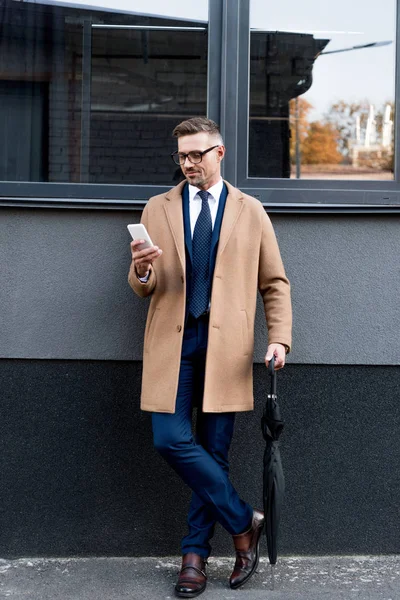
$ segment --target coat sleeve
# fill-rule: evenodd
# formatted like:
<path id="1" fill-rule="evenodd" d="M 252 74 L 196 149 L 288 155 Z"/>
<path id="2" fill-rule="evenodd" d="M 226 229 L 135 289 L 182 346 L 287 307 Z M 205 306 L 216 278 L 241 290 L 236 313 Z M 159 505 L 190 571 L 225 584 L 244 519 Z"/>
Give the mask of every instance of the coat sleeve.
<path id="1" fill-rule="evenodd" d="M 156 286 L 157 279 L 155 270 L 153 266 L 150 267 L 149 277 L 147 282 L 143 283 L 138 279 L 133 260 L 132 260 L 128 276 L 128 280 L 129 284 L 137 295 L 141 297 L 146 297 L 150 295 L 154 290 Z M 146 204 L 142 214 L 141 223 L 145 225 L 146 229 L 148 229 L 148 204 Z"/>
<path id="2" fill-rule="evenodd" d="M 269 343 L 280 343 L 286 345 L 290 351 L 292 340 L 292 311 L 290 291 L 290 283 L 286 276 L 277 241 L 272 224 L 268 216 L 262 208 L 261 221 L 262 227 L 260 248 L 258 281 L 258 285 L 263 301 L 268 331 L 268 339 Z"/>

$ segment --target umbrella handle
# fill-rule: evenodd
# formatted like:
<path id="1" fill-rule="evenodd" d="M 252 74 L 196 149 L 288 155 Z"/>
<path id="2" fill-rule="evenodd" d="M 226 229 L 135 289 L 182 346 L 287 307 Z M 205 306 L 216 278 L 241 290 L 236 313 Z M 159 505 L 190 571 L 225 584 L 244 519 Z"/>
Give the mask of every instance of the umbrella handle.
<path id="1" fill-rule="evenodd" d="M 268 371 L 271 376 L 274 376 L 275 372 L 275 356 L 273 355 L 269 362 L 268 369 Z"/>
<path id="2" fill-rule="evenodd" d="M 269 373 L 271 377 L 271 394 L 276 396 L 277 392 L 277 380 L 275 368 L 275 356 L 272 356 L 271 360 L 269 361 L 268 370 Z"/>

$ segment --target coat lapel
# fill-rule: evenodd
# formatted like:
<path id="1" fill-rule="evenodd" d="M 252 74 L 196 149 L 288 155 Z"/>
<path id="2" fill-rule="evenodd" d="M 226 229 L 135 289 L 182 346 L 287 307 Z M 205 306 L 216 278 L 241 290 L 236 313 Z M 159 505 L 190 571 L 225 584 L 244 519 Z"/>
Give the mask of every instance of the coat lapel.
<path id="1" fill-rule="evenodd" d="M 186 182 L 182 182 L 165 194 L 164 208 L 166 215 L 167 221 L 171 231 L 179 258 L 184 272 L 186 271 L 185 262 L 185 245 L 183 215 L 182 198 L 183 190 Z M 217 253 L 217 257 L 223 252 L 241 212 L 243 207 L 243 198 L 240 191 L 225 181 L 228 191 L 225 207 L 223 214 Z"/>
<path id="2" fill-rule="evenodd" d="M 182 206 L 183 210 L 184 230 L 185 244 L 189 258 L 191 263 L 193 262 L 192 253 L 192 243 L 191 226 L 190 219 L 189 196 L 189 189 L 188 184 L 185 184 L 182 191 Z"/>
<path id="3" fill-rule="evenodd" d="M 243 208 L 243 197 L 240 191 L 229 184 L 230 183 L 225 182 L 228 189 L 228 194 L 226 200 L 225 208 L 222 221 L 217 256 L 221 255 L 224 250 L 240 214 Z"/>
<path id="4" fill-rule="evenodd" d="M 184 229 L 183 221 L 182 198 L 182 192 L 185 182 L 183 182 L 169 191 L 165 196 L 164 208 L 168 224 L 169 225 L 183 271 L 185 272 L 185 252 Z"/>

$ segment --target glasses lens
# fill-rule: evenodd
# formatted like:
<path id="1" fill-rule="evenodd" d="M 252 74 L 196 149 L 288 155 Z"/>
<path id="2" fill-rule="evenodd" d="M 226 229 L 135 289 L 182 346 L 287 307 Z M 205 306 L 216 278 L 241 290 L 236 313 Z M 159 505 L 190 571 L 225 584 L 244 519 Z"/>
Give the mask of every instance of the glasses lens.
<path id="1" fill-rule="evenodd" d="M 181 161 L 181 159 L 178 153 L 174 153 L 171 155 L 173 160 L 175 164 L 179 165 L 183 163 L 185 161 Z"/>
<path id="2" fill-rule="evenodd" d="M 194 164 L 200 163 L 202 159 L 202 153 L 198 152 L 190 152 L 188 155 L 188 157 L 191 163 Z"/>

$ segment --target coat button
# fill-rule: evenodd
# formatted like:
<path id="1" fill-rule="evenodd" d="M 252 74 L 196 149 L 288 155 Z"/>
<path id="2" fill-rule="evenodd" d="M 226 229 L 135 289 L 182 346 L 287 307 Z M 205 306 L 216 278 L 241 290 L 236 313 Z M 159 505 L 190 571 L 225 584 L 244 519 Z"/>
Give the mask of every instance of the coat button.
<path id="1" fill-rule="evenodd" d="M 181 276 L 181 282 L 184 283 L 184 278 L 185 277 Z"/>
<path id="2" fill-rule="evenodd" d="M 177 331 L 180 332 L 181 332 L 182 328 L 182 326 L 180 325 L 177 326 Z"/>

